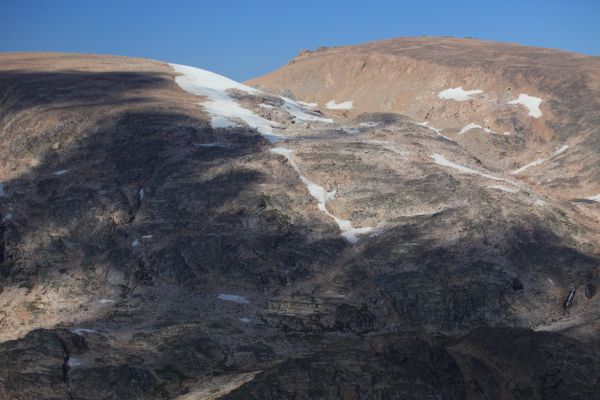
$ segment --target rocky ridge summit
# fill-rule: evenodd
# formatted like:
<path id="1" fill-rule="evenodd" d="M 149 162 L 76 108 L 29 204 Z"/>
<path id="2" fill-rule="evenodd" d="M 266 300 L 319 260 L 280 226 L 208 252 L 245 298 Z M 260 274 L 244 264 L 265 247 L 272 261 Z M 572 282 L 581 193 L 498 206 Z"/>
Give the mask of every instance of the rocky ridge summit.
<path id="1" fill-rule="evenodd" d="M 598 152 L 598 58 L 473 40 L 415 38 L 306 52 L 280 70 L 245 85 L 201 69 L 133 58 L 70 54 L 0 53 L 0 399 L 523 399 L 600 399 L 600 359 L 597 287 L 600 283 Z M 575 287 L 574 303 L 564 313 L 563 303 L 570 288 Z"/>

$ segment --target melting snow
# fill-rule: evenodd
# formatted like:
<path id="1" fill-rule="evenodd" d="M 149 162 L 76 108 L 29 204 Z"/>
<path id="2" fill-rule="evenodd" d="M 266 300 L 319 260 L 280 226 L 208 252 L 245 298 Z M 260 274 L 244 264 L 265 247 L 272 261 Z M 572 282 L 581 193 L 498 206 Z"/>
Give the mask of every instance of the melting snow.
<path id="1" fill-rule="evenodd" d="M 259 103 L 259 107 L 267 109 L 271 109 L 276 108 L 273 105 L 261 103 L 260 105 Z"/>
<path id="2" fill-rule="evenodd" d="M 68 169 L 63 169 L 65 170 L 61 170 L 53 172 L 52 174 L 56 176 L 61 176 L 65 174 L 70 170 Z"/>
<path id="3" fill-rule="evenodd" d="M 527 164 L 515 170 L 510 172 L 512 175 L 516 175 L 533 166 L 536 166 L 541 164 L 548 160 L 549 158 L 541 158 Z M 568 145 L 564 145 L 554 152 L 550 158 L 556 156 L 562 153 L 568 149 L 569 147 Z"/>
<path id="4" fill-rule="evenodd" d="M 597 194 L 599 195 L 591 196 L 584 199 L 597 202 L 600 202 L 600 194 Z"/>
<path id="5" fill-rule="evenodd" d="M 459 134 L 463 134 L 472 129 L 481 129 L 485 131 L 487 133 L 496 133 L 488 128 L 485 128 L 480 125 L 474 123 L 470 123 L 464 127 L 460 130 Z"/>
<path id="6" fill-rule="evenodd" d="M 283 108 L 291 115 L 296 119 L 303 121 L 307 121 L 327 123 L 333 123 L 333 119 L 321 117 L 317 115 L 312 114 L 308 112 L 297 102 L 289 98 L 285 97 L 281 97 L 284 101 Z"/>
<path id="7" fill-rule="evenodd" d="M 353 101 L 346 101 L 338 104 L 337 105 L 335 100 L 331 100 L 325 104 L 326 108 L 330 109 L 339 110 L 348 110 L 353 108 Z"/>
<path id="8" fill-rule="evenodd" d="M 429 122 L 427 120 L 426 122 L 418 123 L 417 124 L 417 125 L 425 127 L 435 132 L 440 136 L 449 141 L 453 141 L 452 139 L 442 134 L 441 133 L 442 129 L 435 128 L 431 126 L 429 126 Z"/>
<path id="9" fill-rule="evenodd" d="M 511 182 L 503 178 L 497 177 L 484 173 L 480 172 L 464 166 L 455 163 L 446 159 L 443 155 L 437 154 L 433 154 L 432 157 L 435 163 L 444 166 L 455 169 L 463 173 L 468 174 L 479 175 L 486 178 L 494 180 L 502 181 Z"/>
<path id="10" fill-rule="evenodd" d="M 212 142 L 210 143 L 202 143 L 194 144 L 195 146 L 200 147 L 207 148 L 220 147 L 224 147 L 224 145 L 220 143 L 216 142 Z"/>
<path id="11" fill-rule="evenodd" d="M 318 103 L 316 102 L 305 102 L 299 101 L 296 103 L 298 103 L 306 107 L 313 108 L 317 107 L 318 105 Z"/>
<path id="12" fill-rule="evenodd" d="M 482 90 L 463 90 L 462 86 L 455 88 L 450 88 L 442 91 L 437 94 L 440 99 L 450 100 L 461 101 L 466 101 L 472 99 L 471 95 L 472 96 L 483 92 Z"/>
<path id="13" fill-rule="evenodd" d="M 368 128 L 380 126 L 379 125 L 382 123 L 378 122 L 372 122 L 368 121 L 370 122 L 363 122 L 359 124 L 359 126 L 364 127 L 368 127 Z"/>
<path id="14" fill-rule="evenodd" d="M 97 333 L 97 331 L 93 329 L 83 328 L 74 328 L 69 330 L 72 332 L 80 336 L 81 336 L 88 333 Z"/>
<path id="15" fill-rule="evenodd" d="M 508 104 L 515 105 L 519 104 L 525 106 L 528 110 L 528 115 L 537 118 L 541 117 L 542 113 L 539 107 L 542 102 L 542 99 L 537 97 L 526 95 L 528 94 L 520 94 L 516 100 L 510 101 L 509 100 Z"/>
<path id="16" fill-rule="evenodd" d="M 100 298 L 99 303 L 104 304 L 108 304 L 113 303 L 116 301 L 109 299 L 107 299 L 103 298 L 105 299 L 101 299 Z"/>
<path id="17" fill-rule="evenodd" d="M 203 108 L 211 117 L 211 124 L 213 128 L 227 128 L 239 126 L 231 119 L 240 119 L 266 137 L 271 141 L 275 141 L 272 127 L 274 123 L 261 117 L 249 110 L 242 107 L 227 91 L 233 89 L 251 93 L 259 93 L 257 89 L 242 84 L 217 74 L 197 68 L 175 64 L 169 64 L 177 73 L 182 74 L 175 78 L 176 82 L 181 88 L 189 93 L 207 98 L 202 104 Z"/>
<path id="18" fill-rule="evenodd" d="M 307 188 L 311 196 L 318 201 L 317 207 L 336 222 L 341 231 L 341 235 L 351 243 L 355 243 L 359 240 L 358 235 L 364 234 L 369 232 L 373 229 L 371 227 L 355 228 L 352 225 L 350 221 L 339 218 L 328 211 L 326 205 L 329 201 L 333 200 L 336 194 L 336 190 L 329 192 L 323 188 L 302 175 L 300 173 L 298 166 L 292 158 L 293 151 L 286 148 L 278 147 L 271 149 L 271 152 L 286 157 L 292 166 L 298 173 L 301 180 Z"/>
<path id="19" fill-rule="evenodd" d="M 517 193 L 518 191 L 519 190 L 509 188 L 505 186 L 499 185 L 490 185 L 485 187 L 491 189 L 496 189 L 502 191 L 510 193 Z"/>
<path id="20" fill-rule="evenodd" d="M 68 359 L 68 366 L 71 368 L 79 366 L 82 364 L 82 361 L 79 359 L 71 355 L 70 355 Z"/>
<path id="21" fill-rule="evenodd" d="M 250 302 L 243 296 L 227 294 L 218 294 L 218 296 L 217 296 L 219 300 L 235 302 L 241 304 L 249 304 Z"/>

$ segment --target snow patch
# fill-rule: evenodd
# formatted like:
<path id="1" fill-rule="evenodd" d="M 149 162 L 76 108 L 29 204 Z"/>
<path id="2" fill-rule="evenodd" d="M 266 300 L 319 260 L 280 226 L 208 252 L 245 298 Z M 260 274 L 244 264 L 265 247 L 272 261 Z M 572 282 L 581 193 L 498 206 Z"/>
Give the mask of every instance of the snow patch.
<path id="1" fill-rule="evenodd" d="M 13 214 L 12 212 L 8 212 L 2 216 L 2 222 L 7 222 L 13 219 Z"/>
<path id="2" fill-rule="evenodd" d="M 512 184 L 511 182 L 503 178 L 498 177 L 477 171 L 467 167 L 460 165 L 448 160 L 442 155 L 436 153 L 431 156 L 436 164 L 437 164 L 458 170 L 462 173 L 466 174 L 479 175 L 486 178 L 493 180 L 504 181 Z"/>
<path id="3" fill-rule="evenodd" d="M 67 173 L 68 171 L 69 173 L 69 169 L 63 169 L 65 170 L 61 170 L 53 172 L 52 174 L 56 176 L 61 176 Z"/>
<path id="4" fill-rule="evenodd" d="M 140 245 L 140 241 L 137 239 L 136 239 L 132 242 L 131 247 L 133 248 L 138 247 Z"/>
<path id="5" fill-rule="evenodd" d="M 97 301 L 101 304 L 110 304 L 116 302 L 113 300 L 104 298 Z"/>
<path id="6" fill-rule="evenodd" d="M 194 144 L 195 146 L 204 148 L 223 147 L 224 147 L 224 145 L 220 143 L 216 142 L 213 142 L 209 143 L 198 143 Z"/>
<path id="7" fill-rule="evenodd" d="M 228 294 L 218 294 L 218 299 L 220 300 L 233 302 L 241 304 L 249 304 L 250 302 L 243 296 Z"/>
<path id="8" fill-rule="evenodd" d="M 145 195 L 145 192 L 143 188 L 142 187 L 139 191 L 139 198 L 140 202 L 144 199 Z"/>
<path id="9" fill-rule="evenodd" d="M 261 103 L 260 105 L 259 103 L 259 107 L 266 109 L 274 109 L 275 107 L 273 105 Z"/>
<path id="10" fill-rule="evenodd" d="M 365 127 L 369 128 L 376 127 L 382 124 L 379 122 L 373 122 L 369 121 L 367 122 L 363 122 L 358 125 L 361 127 Z"/>
<path id="11" fill-rule="evenodd" d="M 306 102 L 298 101 L 297 103 L 309 108 L 313 108 L 318 107 L 318 103 L 316 102 Z"/>
<path id="12" fill-rule="evenodd" d="M 546 205 L 546 202 L 544 200 L 538 199 L 534 202 L 535 207 L 536 206 L 538 206 L 542 207 Z"/>
<path id="13" fill-rule="evenodd" d="M 271 141 L 278 136 L 273 133 L 273 122 L 263 118 L 249 110 L 242 107 L 227 91 L 233 89 L 251 93 L 260 93 L 257 89 L 242 84 L 217 74 L 197 68 L 175 64 L 168 64 L 180 75 L 175 78 L 176 83 L 184 90 L 192 94 L 207 97 L 202 106 L 211 117 L 211 124 L 213 128 L 229 128 L 239 126 L 233 119 L 239 119 Z"/>
<path id="14" fill-rule="evenodd" d="M 321 117 L 317 115 L 312 114 L 306 110 L 297 102 L 289 98 L 285 97 L 281 97 L 284 102 L 283 107 L 285 110 L 297 120 L 313 122 L 333 123 L 333 119 Z"/>
<path id="15" fill-rule="evenodd" d="M 70 329 L 71 332 L 81 336 L 82 336 L 89 333 L 97 333 L 97 331 L 93 329 L 85 328 L 74 328 Z"/>
<path id="16" fill-rule="evenodd" d="M 349 134 L 354 135 L 358 134 L 360 133 L 360 129 L 356 128 L 342 128 L 343 131 Z"/>
<path id="17" fill-rule="evenodd" d="M 251 320 L 250 319 L 246 317 L 243 317 L 239 319 L 242 323 L 247 324 L 251 322 Z"/>
<path id="18" fill-rule="evenodd" d="M 292 158 L 293 151 L 286 148 L 279 147 L 271 149 L 271 152 L 286 157 L 292 166 L 298 173 L 301 180 L 307 188 L 310 195 L 318 201 L 317 207 L 323 212 L 335 221 L 341 231 L 341 235 L 349 242 L 353 244 L 359 240 L 358 236 L 369 232 L 374 228 L 370 227 L 354 228 L 351 222 L 340 218 L 330 213 L 326 206 L 327 203 L 335 198 L 336 190 L 329 192 L 322 187 L 300 174 L 298 166 Z"/>
<path id="19" fill-rule="evenodd" d="M 327 109 L 340 110 L 348 110 L 353 108 L 353 101 L 347 101 L 337 104 L 335 100 L 330 100 L 330 101 L 325 104 L 325 105 Z"/>
<path id="20" fill-rule="evenodd" d="M 540 158 L 542 159 L 537 159 L 515 170 L 510 172 L 512 175 L 516 175 L 531 167 L 539 165 L 543 163 L 548 160 L 550 159 L 548 158 Z M 568 145 L 564 145 L 554 152 L 550 158 L 554 157 L 562 153 L 568 149 L 569 147 Z"/>
<path id="21" fill-rule="evenodd" d="M 509 188 L 505 186 L 499 185 L 488 185 L 490 186 L 486 186 L 486 188 L 499 190 L 502 191 L 510 193 L 517 193 L 518 191 L 519 190 Z"/>
<path id="22" fill-rule="evenodd" d="M 417 123 L 417 125 L 425 127 L 433 131 L 438 135 L 449 141 L 453 142 L 454 141 L 450 138 L 442 134 L 441 133 L 442 129 L 434 128 L 436 127 L 429 126 L 429 121 L 424 121 L 426 122 Z"/>
<path id="23" fill-rule="evenodd" d="M 71 368 L 76 367 L 82 365 L 82 361 L 79 359 L 71 355 L 69 355 L 68 362 L 68 366 Z"/>
<path id="24" fill-rule="evenodd" d="M 596 202 L 600 202 L 600 194 L 597 195 L 584 198 L 587 200 Z"/>
<path id="25" fill-rule="evenodd" d="M 484 92 L 481 90 L 464 90 L 462 86 L 455 88 L 450 88 L 442 91 L 438 93 L 438 98 L 446 100 L 453 100 L 461 102 L 466 101 L 472 99 L 472 96 Z"/>
<path id="26" fill-rule="evenodd" d="M 142 239 L 149 240 L 153 238 L 153 235 L 146 235 L 142 236 Z"/>
<path id="27" fill-rule="evenodd" d="M 539 118 L 543 115 L 539 107 L 542 102 L 542 99 L 537 97 L 526 95 L 528 94 L 519 94 L 519 97 L 515 100 L 509 101 L 508 104 L 515 105 L 521 105 L 525 106 L 528 110 L 528 115 L 535 118 Z"/>

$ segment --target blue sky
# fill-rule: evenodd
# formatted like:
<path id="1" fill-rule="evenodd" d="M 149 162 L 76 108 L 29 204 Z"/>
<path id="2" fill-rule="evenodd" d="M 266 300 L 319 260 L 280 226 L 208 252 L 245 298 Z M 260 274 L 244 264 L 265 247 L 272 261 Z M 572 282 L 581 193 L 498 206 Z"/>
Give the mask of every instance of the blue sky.
<path id="1" fill-rule="evenodd" d="M 470 37 L 562 49 L 600 56 L 600 0 L 559 0 L 430 1 L 422 0 L 400 1 L 315 1 L 311 0 L 245 1 L 220 0 L 202 1 L 142 1 L 84 0 L 72 1 L 50 0 L 0 0 L 0 51 L 60 51 L 111 54 L 144 57 L 191 65 L 211 70 L 241 81 L 273 70 L 284 64 L 303 48 L 313 49 L 319 46 L 353 44 L 392 37 L 421 35 Z"/>

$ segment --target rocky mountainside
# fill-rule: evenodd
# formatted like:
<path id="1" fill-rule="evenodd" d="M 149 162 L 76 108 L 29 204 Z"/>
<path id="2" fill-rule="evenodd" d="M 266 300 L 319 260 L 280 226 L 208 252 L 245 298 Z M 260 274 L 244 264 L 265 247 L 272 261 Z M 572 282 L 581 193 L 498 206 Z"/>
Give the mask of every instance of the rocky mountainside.
<path id="1" fill-rule="evenodd" d="M 595 294 L 600 281 L 600 188 L 598 173 L 600 64 L 597 58 L 472 40 L 422 38 L 404 39 L 303 53 L 284 68 L 244 85 L 202 69 L 133 58 L 70 54 L 0 53 L 0 399 L 600 399 L 600 296 Z M 564 302 L 573 286 L 574 298 L 565 311 Z"/>

